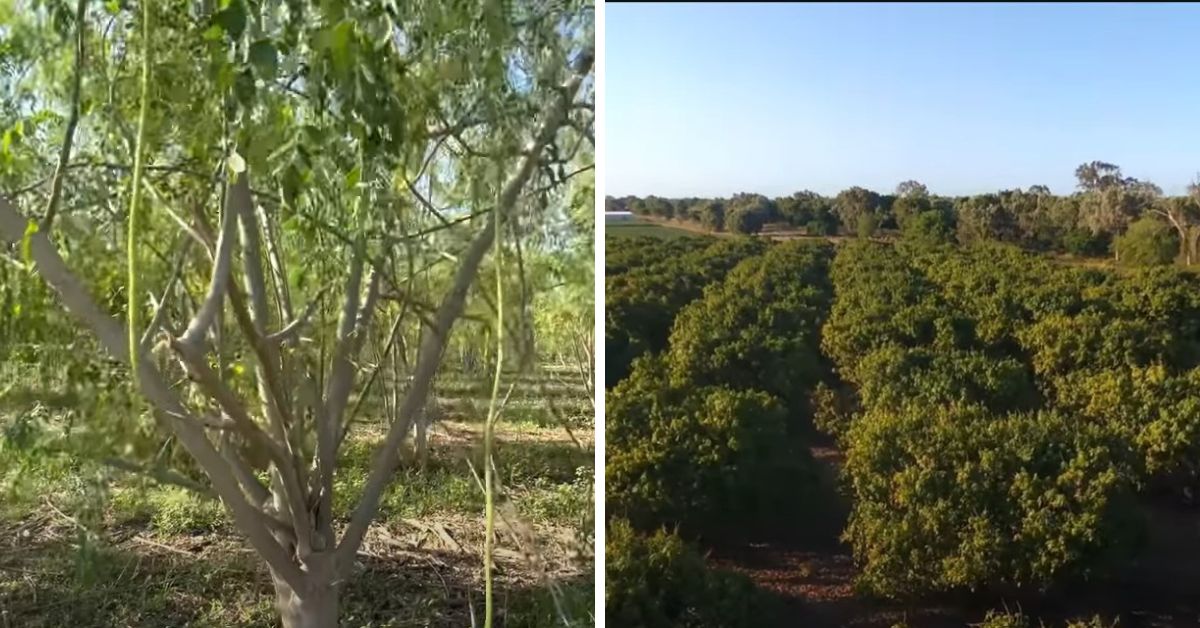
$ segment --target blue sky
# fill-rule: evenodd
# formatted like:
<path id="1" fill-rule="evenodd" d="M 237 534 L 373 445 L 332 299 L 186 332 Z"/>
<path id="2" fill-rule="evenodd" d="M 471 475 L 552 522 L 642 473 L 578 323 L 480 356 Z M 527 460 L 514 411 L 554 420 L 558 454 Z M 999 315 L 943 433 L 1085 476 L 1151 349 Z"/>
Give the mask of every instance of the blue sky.
<path id="1" fill-rule="evenodd" d="M 605 9 L 605 192 L 612 195 L 724 196 L 743 191 L 777 196 L 808 188 L 828 195 L 855 184 L 886 193 L 905 178 L 921 181 L 934 193 L 956 195 L 1043 184 L 1060 194 L 1073 191 L 1075 166 L 1096 159 L 1119 164 L 1127 175 L 1155 181 L 1169 194 L 1181 193 L 1200 170 L 1200 6 L 1157 4 L 776 5 L 772 4 L 606 4 Z"/>

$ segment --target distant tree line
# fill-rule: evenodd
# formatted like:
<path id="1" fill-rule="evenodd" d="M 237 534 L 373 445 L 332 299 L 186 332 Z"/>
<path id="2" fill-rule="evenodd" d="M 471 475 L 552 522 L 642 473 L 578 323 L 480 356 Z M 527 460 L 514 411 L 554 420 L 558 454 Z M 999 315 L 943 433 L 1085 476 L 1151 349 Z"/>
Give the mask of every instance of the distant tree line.
<path id="1" fill-rule="evenodd" d="M 911 180 L 900 183 L 890 195 L 855 186 L 829 197 L 808 190 L 777 198 L 743 192 L 730 198 L 607 197 L 606 206 L 609 211 L 626 210 L 638 215 L 694 222 L 716 232 L 758 234 L 768 225 L 781 225 L 813 235 L 844 235 L 867 237 L 889 232 L 908 239 L 927 242 L 1007 242 L 1029 250 L 1062 252 L 1085 256 L 1113 255 L 1116 260 L 1144 264 L 1164 264 L 1176 259 L 1189 266 L 1200 257 L 1200 183 L 1192 183 L 1184 196 L 1166 196 L 1156 184 L 1123 175 L 1120 166 L 1098 160 L 1080 165 L 1075 171 L 1077 190 L 1070 195 L 1055 195 L 1044 185 L 969 196 L 951 197 L 932 194 L 923 183 Z"/>

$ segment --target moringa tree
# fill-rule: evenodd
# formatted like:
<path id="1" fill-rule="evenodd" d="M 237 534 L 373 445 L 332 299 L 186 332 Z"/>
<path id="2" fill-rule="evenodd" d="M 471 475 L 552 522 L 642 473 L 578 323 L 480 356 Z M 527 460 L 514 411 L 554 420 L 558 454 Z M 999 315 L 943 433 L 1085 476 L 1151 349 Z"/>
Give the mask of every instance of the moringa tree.
<path id="1" fill-rule="evenodd" d="M 339 595 L 399 461 L 406 434 L 425 406 L 455 323 L 462 315 L 490 250 L 520 249 L 521 237 L 545 221 L 592 144 L 592 8 L 588 2 L 310 3 L 278 0 L 224 0 L 216 3 L 16 2 L 1 5 L 0 110 L 11 116 L 0 151 L 0 242 L 9 245 L 10 260 L 41 277 L 65 308 L 126 371 L 148 405 L 120 426 L 183 446 L 176 470 L 154 469 L 156 476 L 219 497 L 239 531 L 270 570 L 284 628 L 323 628 L 338 625 Z M 350 404 L 359 378 L 359 356 L 380 310 L 388 305 L 422 321 L 409 384 L 377 449 L 361 494 L 347 519 L 336 520 L 333 509 L 339 453 L 355 423 Z M 94 268 L 110 266 L 117 255 L 128 257 L 129 281 L 98 280 Z M 122 468 L 150 470 L 146 460 L 116 458 Z M 138 287 L 139 277 L 163 281 L 151 291 Z"/>

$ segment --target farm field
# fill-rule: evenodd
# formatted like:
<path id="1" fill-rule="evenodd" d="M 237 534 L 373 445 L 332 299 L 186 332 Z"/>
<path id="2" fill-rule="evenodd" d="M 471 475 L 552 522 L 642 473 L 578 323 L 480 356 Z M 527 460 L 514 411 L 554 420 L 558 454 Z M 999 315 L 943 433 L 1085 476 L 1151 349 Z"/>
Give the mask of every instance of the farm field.
<path id="1" fill-rule="evenodd" d="M 1200 451 L 1200 296 L 1196 275 L 1181 268 L 1119 268 L 1074 265 L 998 243 L 969 246 L 851 241 L 838 244 L 729 238 L 661 243 L 645 238 L 612 243 L 606 262 L 608 597 L 608 615 L 647 625 L 791 626 L 1188 626 L 1200 619 L 1192 584 L 1200 574 L 1196 452 Z M 679 595 L 679 607 L 653 607 L 650 598 Z M 646 564 L 637 556 L 658 551 L 671 560 Z M 669 588 L 682 581 L 692 582 L 686 592 Z"/>
<path id="2" fill-rule="evenodd" d="M 1200 22 L 1200 6 L 985 4 L 955 6 L 767 3 L 699 5 L 610 4 L 605 9 L 604 215 L 703 236 L 664 238 L 661 229 L 611 229 L 604 251 L 605 602 L 607 623 L 640 628 L 1107 628 L 1200 626 L 1200 166 L 1194 148 L 1195 100 L 1140 98 L 1162 89 L 1199 91 L 1174 79 L 1200 51 L 1185 32 Z M 1095 58 L 1125 71 L 1089 71 Z"/>
<path id="3" fill-rule="evenodd" d="M 604 226 L 606 237 L 619 238 L 645 236 L 665 239 L 683 237 L 693 237 L 703 235 L 707 235 L 700 232 L 679 228 L 642 219 L 635 219 L 634 221 L 624 222 L 610 222 Z"/>

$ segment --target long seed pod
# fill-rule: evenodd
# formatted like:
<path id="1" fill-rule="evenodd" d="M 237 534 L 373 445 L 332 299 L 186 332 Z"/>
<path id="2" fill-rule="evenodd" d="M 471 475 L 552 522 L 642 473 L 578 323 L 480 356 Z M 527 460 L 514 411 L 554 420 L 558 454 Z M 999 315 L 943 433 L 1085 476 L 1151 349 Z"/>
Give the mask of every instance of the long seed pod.
<path id="1" fill-rule="evenodd" d="M 127 290 L 128 332 L 131 372 L 136 382 L 140 355 L 140 345 L 138 295 L 138 269 L 136 251 L 136 245 L 140 224 L 142 189 L 142 175 L 144 168 L 144 143 L 147 114 L 149 103 L 149 89 L 151 68 L 150 23 L 150 10 L 151 0 L 143 0 L 142 5 L 143 49 L 140 106 L 136 139 L 132 179 L 132 190 L 128 222 L 127 261 L 128 271 Z"/>

